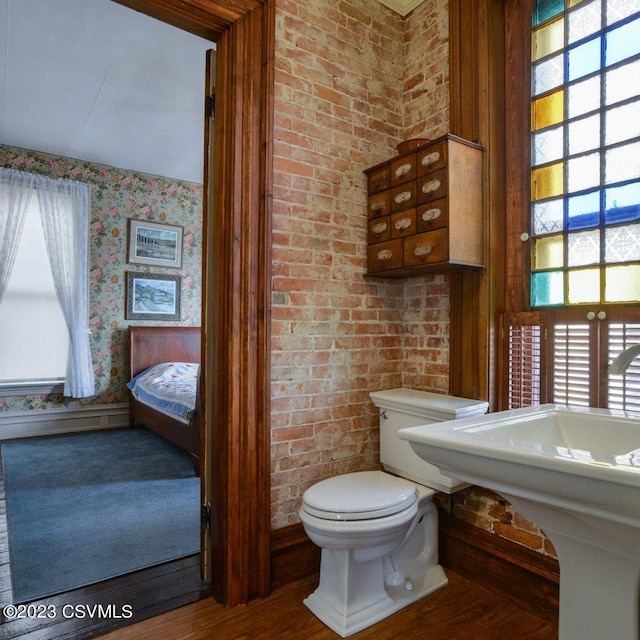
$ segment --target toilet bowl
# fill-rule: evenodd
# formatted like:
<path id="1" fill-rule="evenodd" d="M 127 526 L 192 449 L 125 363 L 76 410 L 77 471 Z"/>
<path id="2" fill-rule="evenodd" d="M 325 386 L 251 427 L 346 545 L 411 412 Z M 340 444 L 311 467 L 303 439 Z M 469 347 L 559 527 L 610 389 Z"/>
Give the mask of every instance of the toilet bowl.
<path id="1" fill-rule="evenodd" d="M 370 394 L 380 411 L 381 460 L 386 471 L 369 471 L 349 473 L 320 481 L 305 491 L 299 516 L 309 538 L 322 549 L 319 586 L 303 603 L 323 622 L 342 637 L 346 637 L 375 623 L 447 584 L 445 572 L 438 563 L 437 534 L 437 510 L 432 499 L 437 490 L 450 493 L 466 485 L 455 479 L 442 476 L 438 470 L 416 456 L 407 443 L 397 438 L 397 429 L 486 413 L 488 403 L 405 389 L 394 389 Z"/>

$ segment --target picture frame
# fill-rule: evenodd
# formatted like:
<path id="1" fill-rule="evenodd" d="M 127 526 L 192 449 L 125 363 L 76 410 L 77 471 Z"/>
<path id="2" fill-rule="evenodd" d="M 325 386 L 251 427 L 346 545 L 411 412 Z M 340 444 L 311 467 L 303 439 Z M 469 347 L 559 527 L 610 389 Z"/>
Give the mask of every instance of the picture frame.
<path id="1" fill-rule="evenodd" d="M 127 272 L 125 319 L 136 320 L 180 320 L 181 288 L 181 276 L 149 273 Z"/>
<path id="2" fill-rule="evenodd" d="M 167 267 L 172 268 L 182 268 L 183 227 L 175 225 L 170 225 L 142 220 L 129 219 L 128 255 L 127 260 L 129 264 L 141 264 Z"/>

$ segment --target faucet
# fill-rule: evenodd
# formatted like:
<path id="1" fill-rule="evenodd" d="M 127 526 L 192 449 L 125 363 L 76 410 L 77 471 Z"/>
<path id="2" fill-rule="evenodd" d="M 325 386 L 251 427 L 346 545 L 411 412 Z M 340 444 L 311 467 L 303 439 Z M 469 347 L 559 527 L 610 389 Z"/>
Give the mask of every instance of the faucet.
<path id="1" fill-rule="evenodd" d="M 620 353 L 612 362 L 608 370 L 610 374 L 617 374 L 621 375 L 624 374 L 634 358 L 640 354 L 640 343 L 627 348 Z"/>

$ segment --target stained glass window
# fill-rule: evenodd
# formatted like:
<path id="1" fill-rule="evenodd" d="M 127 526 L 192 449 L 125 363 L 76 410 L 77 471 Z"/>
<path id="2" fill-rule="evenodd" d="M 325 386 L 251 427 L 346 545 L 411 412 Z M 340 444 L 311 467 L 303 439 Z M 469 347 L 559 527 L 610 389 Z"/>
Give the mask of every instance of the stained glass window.
<path id="1" fill-rule="evenodd" d="M 532 31 L 531 136 L 531 302 L 533 306 L 545 306 L 640 302 L 640 2 L 636 0 L 535 0 Z"/>

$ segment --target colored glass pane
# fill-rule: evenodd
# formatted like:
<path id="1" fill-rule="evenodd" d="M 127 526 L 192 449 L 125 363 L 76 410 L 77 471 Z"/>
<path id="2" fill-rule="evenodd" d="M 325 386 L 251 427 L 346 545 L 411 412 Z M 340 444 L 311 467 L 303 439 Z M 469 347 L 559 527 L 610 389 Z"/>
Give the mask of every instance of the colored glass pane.
<path id="1" fill-rule="evenodd" d="M 638 11 L 638 4 L 637 0 L 608 0 L 606 4 L 607 5 L 606 12 L 606 21 L 607 25 L 610 25 L 629 16 Z"/>
<path id="2" fill-rule="evenodd" d="M 533 231 L 534 235 L 543 235 L 551 233 L 555 233 L 563 230 L 563 203 L 562 199 L 556 199 L 533 204 L 532 208 L 533 212 Z"/>
<path id="3" fill-rule="evenodd" d="M 533 21 L 533 25 L 536 26 L 563 12 L 564 7 L 564 0 L 536 0 L 534 7 Z"/>
<path id="4" fill-rule="evenodd" d="M 562 267 L 564 263 L 564 253 L 563 249 L 564 245 L 562 234 L 553 236 L 546 236 L 535 239 L 533 244 L 534 248 L 532 269 L 535 271 Z"/>
<path id="5" fill-rule="evenodd" d="M 605 158 L 605 180 L 607 184 L 633 179 L 640 178 L 640 141 L 606 150 Z"/>
<path id="6" fill-rule="evenodd" d="M 636 182 L 634 183 L 617 187 L 610 187 L 605 190 L 605 222 L 608 224 L 613 224 L 632 221 L 640 218 L 640 183 Z"/>
<path id="7" fill-rule="evenodd" d="M 568 98 L 567 113 L 569 118 L 573 118 L 596 110 L 600 108 L 600 76 L 596 76 L 579 82 L 568 87 L 567 92 Z"/>
<path id="8" fill-rule="evenodd" d="M 575 154 L 599 148 L 600 144 L 600 114 L 596 114 L 591 116 L 574 121 L 569 124 L 568 130 L 569 154 Z"/>
<path id="9" fill-rule="evenodd" d="M 606 42 L 605 65 L 609 66 L 638 54 L 640 53 L 640 17 L 631 22 L 614 29 L 606 35 Z"/>
<path id="10" fill-rule="evenodd" d="M 605 268 L 605 302 L 635 302 L 640 300 L 640 265 L 622 265 L 618 266 Z"/>
<path id="11" fill-rule="evenodd" d="M 608 110 L 605 117 L 605 144 L 609 145 L 640 136 L 640 100 L 633 102 Z"/>
<path id="12" fill-rule="evenodd" d="M 640 60 L 636 60 L 635 62 L 631 62 L 612 70 L 607 71 L 605 75 L 605 93 L 606 97 L 605 104 L 610 105 L 640 94 Z"/>
<path id="13" fill-rule="evenodd" d="M 605 233 L 605 262 L 609 263 L 618 262 L 627 262 L 640 260 L 640 225 L 636 224 L 634 225 L 618 226 L 607 229 Z"/>
<path id="14" fill-rule="evenodd" d="M 590 40 L 569 50 L 567 63 L 568 67 L 568 80 L 574 80 L 599 70 L 601 57 L 600 52 L 600 38 L 598 37 Z"/>
<path id="15" fill-rule="evenodd" d="M 561 122 L 564 116 L 564 91 L 560 90 L 537 99 L 532 102 L 532 130 L 534 131 L 554 125 Z"/>
<path id="16" fill-rule="evenodd" d="M 534 166 L 548 163 L 552 161 L 560 159 L 563 155 L 564 147 L 564 127 L 557 127 L 553 129 L 548 129 L 542 132 L 536 133 L 533 138 L 533 164 Z"/>
<path id="17" fill-rule="evenodd" d="M 590 193 L 574 196 L 568 198 L 567 217 L 567 223 L 568 229 L 572 230 L 596 226 L 600 223 L 600 194 L 598 190 Z"/>
<path id="18" fill-rule="evenodd" d="M 600 153 L 594 153 L 567 160 L 567 186 L 570 193 L 584 190 L 598 186 L 600 183 Z"/>
<path id="19" fill-rule="evenodd" d="M 554 272 L 532 273 L 531 300 L 532 306 L 541 306 L 560 305 L 564 303 L 564 292 L 563 273 L 559 270 Z"/>
<path id="20" fill-rule="evenodd" d="M 564 62 L 563 55 L 556 55 L 535 65 L 533 71 L 533 94 L 538 95 L 545 92 L 562 85 L 564 77 Z"/>
<path id="21" fill-rule="evenodd" d="M 601 23 L 601 0 L 589 0 L 588 2 L 584 2 L 568 14 L 568 42 L 572 43 L 582 39 L 592 34 L 600 29 Z"/>
<path id="22" fill-rule="evenodd" d="M 567 234 L 567 247 L 568 251 L 567 256 L 567 264 L 569 267 L 596 264 L 600 263 L 600 229 Z"/>
<path id="23" fill-rule="evenodd" d="M 600 270 L 597 268 L 591 269 L 577 270 L 569 271 L 567 275 L 568 303 L 573 304 L 600 302 Z"/>
<path id="24" fill-rule="evenodd" d="M 564 189 L 563 162 L 533 169 L 531 181 L 532 200 L 537 200 L 551 198 L 562 194 Z"/>
<path id="25" fill-rule="evenodd" d="M 532 58 L 534 61 L 542 58 L 563 48 L 564 44 L 564 18 L 560 17 L 559 19 L 534 31 L 532 47 Z"/>

